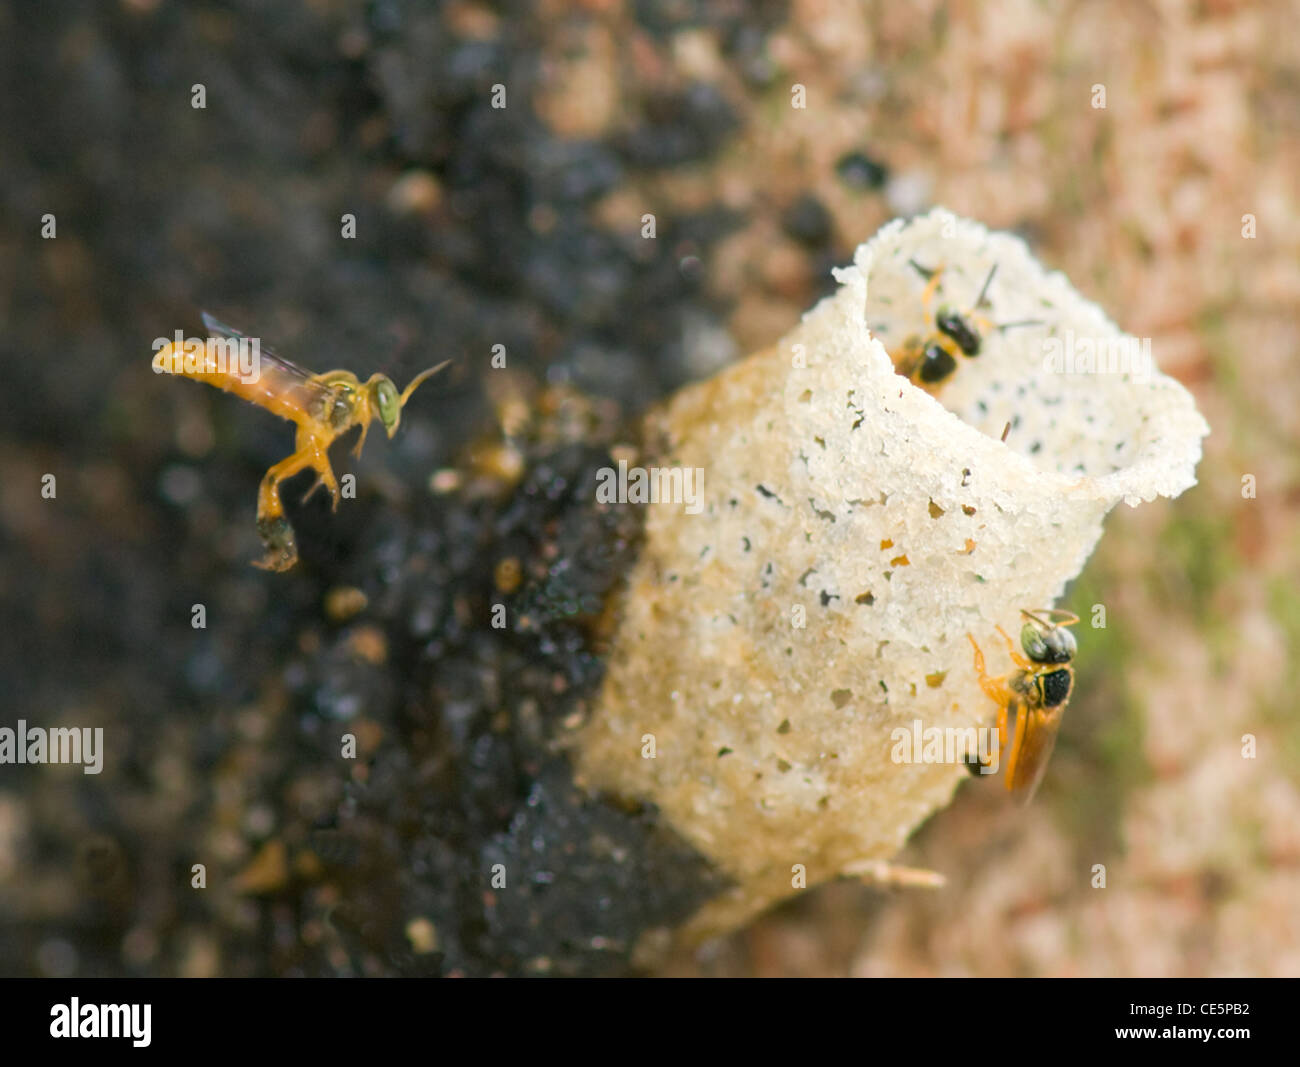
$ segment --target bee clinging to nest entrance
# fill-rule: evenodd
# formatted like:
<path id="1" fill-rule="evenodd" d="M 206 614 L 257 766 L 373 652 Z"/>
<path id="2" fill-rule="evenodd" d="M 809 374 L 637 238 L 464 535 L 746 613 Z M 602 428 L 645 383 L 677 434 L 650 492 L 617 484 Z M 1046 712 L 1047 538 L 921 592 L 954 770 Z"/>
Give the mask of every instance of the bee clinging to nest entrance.
<path id="1" fill-rule="evenodd" d="M 983 692 L 999 706 L 997 718 L 999 757 L 1006 754 L 1005 788 L 1027 804 L 1043 778 L 1073 686 L 1074 674 L 1072 663 L 1078 647 L 1068 627 L 1080 622 L 1075 614 L 1057 609 L 1034 613 L 1021 610 L 1027 621 L 1020 634 L 1024 655 L 1019 655 L 1011 638 L 1001 627 L 997 628 L 1017 669 L 1000 677 L 988 677 L 983 653 L 972 635 L 967 635 L 975 651 L 974 663 Z M 1014 732 L 1008 744 L 1008 715 L 1014 715 Z M 985 766 L 977 762 L 969 765 L 973 773 L 985 773 Z M 999 759 L 990 755 L 986 765 L 996 767 Z"/>
<path id="2" fill-rule="evenodd" d="M 1041 324 L 1034 320 L 996 325 L 978 313 L 980 309 L 989 306 L 988 293 L 998 268 L 994 262 L 974 301 L 966 311 L 960 311 L 949 304 L 941 304 L 933 315 L 933 329 L 924 335 L 914 334 L 906 338 L 898 350 L 889 352 L 896 371 L 917 386 L 932 394 L 956 372 L 962 359 L 974 359 L 980 355 L 988 334 L 994 330 L 1001 331 L 1019 326 Z M 941 288 L 945 265 L 941 263 L 931 270 L 912 260 L 907 261 L 926 281 L 921 300 L 925 321 L 930 322 L 930 306 Z"/>

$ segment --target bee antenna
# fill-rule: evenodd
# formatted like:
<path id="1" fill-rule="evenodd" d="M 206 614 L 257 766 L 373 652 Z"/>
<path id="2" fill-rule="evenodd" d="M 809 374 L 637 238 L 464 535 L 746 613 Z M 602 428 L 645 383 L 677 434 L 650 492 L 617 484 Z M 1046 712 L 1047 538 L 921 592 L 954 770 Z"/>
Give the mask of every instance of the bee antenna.
<path id="1" fill-rule="evenodd" d="M 435 374 L 449 365 L 453 361 L 447 360 L 420 373 L 411 381 L 400 395 L 399 403 L 402 408 L 418 386 Z"/>
<path id="2" fill-rule="evenodd" d="M 972 308 L 973 311 L 984 305 L 986 295 L 999 265 L 995 262 L 992 266 L 986 279 Z"/>
<path id="3" fill-rule="evenodd" d="M 997 325 L 996 330 L 1003 331 L 1018 327 L 1040 325 L 1045 325 L 1044 320 L 1021 320 L 1013 322 Z"/>
<path id="4" fill-rule="evenodd" d="M 1043 618 L 1038 614 L 1022 609 L 1022 614 L 1042 626 L 1050 629 L 1060 626 L 1068 626 L 1076 624 L 1080 621 L 1079 617 L 1073 613 L 1062 609 L 1048 609 L 1041 613 L 1048 618 Z"/>
<path id="5" fill-rule="evenodd" d="M 908 263 L 914 269 L 927 281 L 932 278 L 936 271 L 932 269 L 924 267 L 913 259 L 909 258 Z"/>

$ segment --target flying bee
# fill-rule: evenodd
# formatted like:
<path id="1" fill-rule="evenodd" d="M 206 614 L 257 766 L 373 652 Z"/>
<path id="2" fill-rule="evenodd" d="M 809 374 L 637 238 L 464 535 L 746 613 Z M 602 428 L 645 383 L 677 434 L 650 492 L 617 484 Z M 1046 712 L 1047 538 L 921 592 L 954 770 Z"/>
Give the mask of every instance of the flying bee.
<path id="1" fill-rule="evenodd" d="M 1001 627 L 997 627 L 1018 670 L 994 679 L 986 674 L 984 655 L 972 635 L 967 635 L 975 651 L 974 666 L 984 693 L 997 704 L 998 756 L 1006 755 L 1005 787 L 1026 804 L 1034 794 L 1045 772 L 1074 682 L 1073 660 L 1078 648 L 1073 634 L 1065 628 L 1080 622 L 1077 616 L 1069 612 L 1054 609 L 1037 613 L 1021 610 L 1027 621 L 1019 635 L 1025 656 L 1018 654 L 1012 640 Z M 1008 745 L 1008 716 L 1015 716 L 1014 732 Z M 980 772 L 978 762 L 970 767 L 975 774 Z"/>
<path id="2" fill-rule="evenodd" d="M 965 311 L 960 311 L 947 304 L 941 304 L 934 314 L 934 329 L 926 335 L 911 335 L 904 340 L 899 351 L 890 353 L 897 372 L 928 392 L 934 393 L 958 368 L 960 358 L 975 358 L 980 355 L 986 335 L 993 330 L 1004 330 L 1017 326 L 1034 324 L 1027 321 L 996 326 L 977 312 L 987 304 L 987 294 L 997 270 L 996 262 L 991 268 L 973 304 Z M 925 319 L 929 321 L 931 304 L 941 285 L 944 268 L 943 263 L 930 270 L 909 259 L 909 264 L 927 281 L 921 297 Z"/>
<path id="3" fill-rule="evenodd" d="M 323 486 L 330 494 L 335 510 L 341 494 L 327 454 L 330 444 L 358 425 L 362 429 L 353 454 L 360 457 L 371 421 L 377 417 L 391 439 L 399 426 L 403 407 L 420 384 L 449 364 L 448 360 L 417 375 L 401 393 L 387 376 L 377 373 L 363 383 L 350 371 L 336 370 L 315 374 L 277 355 L 272 350 L 203 312 L 202 319 L 210 335 L 237 344 L 253 343 L 259 355 L 258 372 L 244 377 L 231 369 L 210 344 L 194 358 L 182 359 L 175 343 L 169 343 L 154 356 L 155 369 L 179 368 L 171 371 L 219 387 L 296 424 L 295 452 L 266 471 L 258 491 L 257 528 L 266 548 L 266 556 L 254 565 L 279 572 L 293 567 L 298 557 L 295 534 L 285 515 L 279 489 L 280 483 L 307 468 L 315 471 L 318 478 L 303 498 L 304 502 Z"/>

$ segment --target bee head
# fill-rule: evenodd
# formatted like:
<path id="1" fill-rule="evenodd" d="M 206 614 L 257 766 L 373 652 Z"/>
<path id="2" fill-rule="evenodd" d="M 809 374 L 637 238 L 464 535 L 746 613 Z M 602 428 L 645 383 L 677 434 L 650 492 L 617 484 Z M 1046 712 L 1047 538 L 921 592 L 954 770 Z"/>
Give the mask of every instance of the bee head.
<path id="1" fill-rule="evenodd" d="M 375 374 L 368 383 L 373 406 L 391 439 L 400 424 L 401 411 L 415 389 L 424 381 L 448 365 L 450 361 L 443 362 L 418 374 L 400 394 L 391 380 L 382 374 Z"/>
<path id="2" fill-rule="evenodd" d="M 981 353 L 982 339 L 976 326 L 965 316 L 950 307 L 945 306 L 940 308 L 936 316 L 936 325 L 939 331 L 951 339 L 965 356 L 973 358 Z"/>
<path id="3" fill-rule="evenodd" d="M 1028 617 L 1032 620 L 1024 625 L 1021 632 L 1021 644 L 1028 658 L 1035 663 L 1044 664 L 1061 664 L 1070 662 L 1077 652 L 1077 644 L 1072 633 L 1060 626 L 1044 623 L 1033 616 Z"/>

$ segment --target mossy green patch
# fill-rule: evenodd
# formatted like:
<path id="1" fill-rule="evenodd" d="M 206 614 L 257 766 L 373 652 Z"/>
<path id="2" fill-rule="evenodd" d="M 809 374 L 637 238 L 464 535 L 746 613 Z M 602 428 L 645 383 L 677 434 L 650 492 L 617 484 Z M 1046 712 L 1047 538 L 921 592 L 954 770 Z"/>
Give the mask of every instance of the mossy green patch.
<path id="1" fill-rule="evenodd" d="M 1159 533 L 1150 571 L 1153 593 L 1158 604 L 1175 614 L 1200 620 L 1200 627 L 1218 674 L 1226 669 L 1236 649 L 1236 634 L 1227 621 L 1227 613 L 1213 610 L 1216 594 L 1241 574 L 1242 562 L 1235 547 L 1232 516 L 1226 513 L 1210 514 L 1179 501 L 1175 506 L 1176 514 Z"/>
<path id="2" fill-rule="evenodd" d="M 1145 716 L 1143 697 L 1130 689 L 1128 666 L 1141 651 L 1141 642 L 1132 623 L 1109 611 L 1104 626 L 1093 627 L 1095 605 L 1105 605 L 1105 591 L 1114 585 L 1105 572 L 1104 559 L 1089 566 L 1070 590 L 1067 606 L 1082 618 L 1075 628 L 1079 650 L 1074 662 L 1076 672 L 1074 694 L 1066 711 L 1058 743 L 1059 750 L 1045 789 L 1062 823 L 1068 826 L 1081 856 L 1095 858 L 1123 850 L 1122 822 L 1129 794 L 1152 777 L 1143 752 Z"/>

